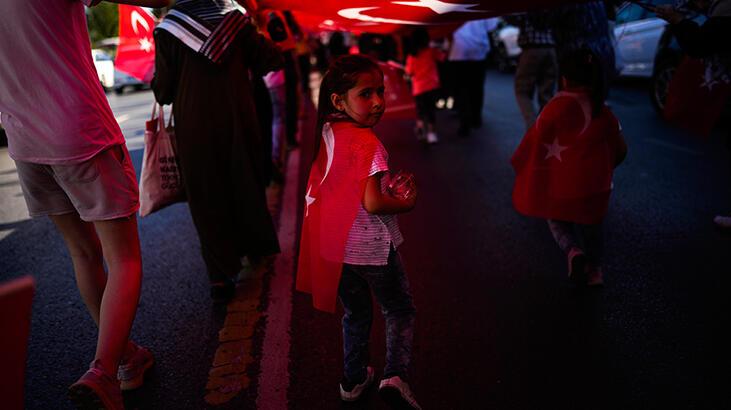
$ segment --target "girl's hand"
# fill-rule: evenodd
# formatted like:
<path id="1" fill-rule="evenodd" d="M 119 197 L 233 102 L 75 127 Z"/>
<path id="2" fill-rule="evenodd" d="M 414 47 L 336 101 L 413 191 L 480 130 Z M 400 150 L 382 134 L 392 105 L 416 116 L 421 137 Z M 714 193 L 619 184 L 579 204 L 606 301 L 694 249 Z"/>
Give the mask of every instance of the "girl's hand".
<path id="1" fill-rule="evenodd" d="M 362 203 L 365 210 L 371 214 L 396 214 L 406 212 L 410 210 L 414 207 L 416 199 L 416 188 L 412 176 L 401 182 L 396 191 L 400 196 L 398 197 L 394 195 L 394 190 L 388 188 L 385 193 L 381 191 L 381 179 L 385 173 L 379 173 L 368 178 L 363 192 Z M 389 186 L 394 181 L 389 181 Z"/>

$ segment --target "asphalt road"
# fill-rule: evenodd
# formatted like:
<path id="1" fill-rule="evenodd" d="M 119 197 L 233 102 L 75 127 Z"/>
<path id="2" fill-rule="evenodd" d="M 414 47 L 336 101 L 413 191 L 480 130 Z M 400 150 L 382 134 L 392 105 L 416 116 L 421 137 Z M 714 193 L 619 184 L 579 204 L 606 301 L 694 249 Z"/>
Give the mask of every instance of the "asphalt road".
<path id="1" fill-rule="evenodd" d="M 419 186 L 419 205 L 399 220 L 406 240 L 402 252 L 418 311 L 411 384 L 424 409 L 722 409 L 727 403 L 728 339 L 725 334 L 731 236 L 714 228 L 711 219 L 717 213 L 731 210 L 729 156 L 718 129 L 708 141 L 690 137 L 664 124 L 653 112 L 642 83 L 632 82 L 615 86 L 609 103 L 624 127 L 630 154 L 615 175 L 615 189 L 606 223 L 605 289 L 579 293 L 565 281 L 566 262 L 542 221 L 521 217 L 511 208 L 510 195 L 514 176 L 508 161 L 522 136 L 523 126 L 512 93 L 512 76 L 490 71 L 486 83 L 485 126 L 468 138 L 456 137 L 456 119 L 448 112 L 439 113 L 440 144 L 426 150 L 414 140 L 409 122 L 384 122 L 376 128 L 390 153 L 392 167 L 415 172 Z M 225 314 L 211 307 L 199 244 L 185 204 L 178 204 L 139 220 L 145 276 L 138 315 L 132 332 L 135 339 L 155 352 L 157 362 L 143 388 L 125 396 L 128 407 L 146 409 L 194 409 L 210 407 L 204 397 Z M 47 219 L 27 220 L 11 163 L 0 157 L 0 280 L 33 274 L 38 285 L 33 311 L 26 382 L 26 404 L 28 409 L 70 409 L 64 390 L 85 370 L 94 353 L 95 328 L 80 299 L 62 241 Z M 290 409 L 386 408 L 374 391 L 356 405 L 342 405 L 336 392 L 342 367 L 339 317 L 312 310 L 308 295 L 293 294 L 289 390 Z M 142 130 L 152 108 L 150 91 L 109 97 L 139 172 Z M 253 382 L 220 408 L 255 408 L 258 367 L 256 359 L 247 370 Z M 372 362 L 380 376 L 384 354 L 382 321 L 377 314 L 372 339 Z M 259 322 L 251 346 L 255 360 L 261 348 L 263 326 Z M 311 156 L 303 140 L 303 168 Z"/>

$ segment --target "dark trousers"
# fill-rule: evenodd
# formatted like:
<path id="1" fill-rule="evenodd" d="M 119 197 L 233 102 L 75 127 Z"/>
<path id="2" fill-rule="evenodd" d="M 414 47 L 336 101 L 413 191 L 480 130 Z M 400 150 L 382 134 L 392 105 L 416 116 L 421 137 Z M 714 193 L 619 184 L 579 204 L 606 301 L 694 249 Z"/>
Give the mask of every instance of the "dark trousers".
<path id="1" fill-rule="evenodd" d="M 415 96 L 415 99 L 417 114 L 420 120 L 424 122 L 424 124 L 435 124 L 436 118 L 436 102 L 439 96 L 440 91 L 436 88 L 435 90 L 431 90 Z"/>
<path id="2" fill-rule="evenodd" d="M 386 322 L 386 364 L 384 370 L 384 378 L 394 376 L 405 378 L 411 357 L 415 312 L 409 288 L 409 284 L 397 252 L 392 249 L 386 266 L 354 265 L 344 264 L 338 292 L 345 313 L 342 319 L 343 332 L 344 374 L 345 379 L 352 382 L 359 382 L 365 379 L 367 366 L 369 362 L 369 340 L 372 321 L 372 291 L 381 309 Z"/>
<path id="3" fill-rule="evenodd" d="M 603 229 L 602 224 L 590 225 L 585 225 L 562 221 L 554 220 L 547 220 L 549 228 L 555 240 L 564 253 L 568 254 L 573 247 L 582 250 L 586 256 L 589 263 L 593 266 L 601 266 L 601 260 L 603 253 Z"/>
<path id="4" fill-rule="evenodd" d="M 451 61 L 453 73 L 455 105 L 459 115 L 460 123 L 460 129 L 464 130 L 474 127 L 480 127 L 482 124 L 482 111 L 484 103 L 484 86 L 486 70 L 484 61 Z"/>

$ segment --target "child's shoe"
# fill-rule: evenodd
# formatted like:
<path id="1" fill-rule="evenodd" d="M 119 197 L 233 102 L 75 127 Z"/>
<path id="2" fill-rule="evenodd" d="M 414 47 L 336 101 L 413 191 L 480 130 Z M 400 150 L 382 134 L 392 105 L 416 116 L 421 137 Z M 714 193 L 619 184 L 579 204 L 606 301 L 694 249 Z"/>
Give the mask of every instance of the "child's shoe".
<path id="1" fill-rule="evenodd" d="M 432 144 L 434 144 L 438 142 L 438 138 L 435 132 L 428 132 L 426 137 L 427 143 Z"/>
<path id="2" fill-rule="evenodd" d="M 586 286 L 602 286 L 604 282 L 603 281 L 603 274 L 601 266 L 595 267 L 590 267 L 587 269 L 587 273 Z"/>
<path id="3" fill-rule="evenodd" d="M 587 260 L 585 254 L 580 249 L 576 248 L 572 248 L 569 252 L 568 257 L 568 276 L 571 281 L 578 285 L 582 285 L 586 284 L 586 264 Z"/>
<path id="4" fill-rule="evenodd" d="M 379 387 L 379 391 L 384 401 L 397 408 L 409 408 L 417 410 L 421 410 L 420 406 L 417 402 L 408 384 L 398 376 L 394 376 L 381 380 Z"/>
<path id="5" fill-rule="evenodd" d="M 349 402 L 355 401 L 359 399 L 363 393 L 372 383 L 374 379 L 374 371 L 372 367 L 368 366 L 367 371 L 366 379 L 362 383 L 353 385 L 349 383 L 344 382 L 340 384 L 340 395 L 342 400 Z"/>
<path id="6" fill-rule="evenodd" d="M 144 374 L 154 363 L 154 359 L 152 354 L 149 350 L 134 343 L 130 342 L 133 347 L 131 354 L 119 365 L 117 376 L 120 382 L 120 386 L 121 390 L 125 391 L 139 388 L 144 382 Z"/>
<path id="7" fill-rule="evenodd" d="M 92 409 L 121 410 L 125 409 L 120 388 L 119 381 L 115 378 L 105 373 L 99 360 L 95 360 L 91 365 L 89 369 L 79 380 L 69 387 L 68 394 L 69 399 L 75 404 L 78 409 Z"/>
<path id="8" fill-rule="evenodd" d="M 725 229 L 731 229 L 731 216 L 723 216 L 719 215 L 714 218 L 714 223 L 719 227 Z"/>

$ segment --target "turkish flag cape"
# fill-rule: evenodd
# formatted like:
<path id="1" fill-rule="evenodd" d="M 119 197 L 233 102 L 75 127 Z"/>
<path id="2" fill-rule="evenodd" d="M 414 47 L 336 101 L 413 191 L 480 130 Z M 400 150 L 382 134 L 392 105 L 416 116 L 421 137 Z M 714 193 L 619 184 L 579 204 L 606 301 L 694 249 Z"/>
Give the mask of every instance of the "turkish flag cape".
<path id="1" fill-rule="evenodd" d="M 346 241 L 360 206 L 365 185 L 379 141 L 370 128 L 360 128 L 348 121 L 324 124 L 319 151 L 310 171 L 305 200 L 305 214 L 302 227 L 296 285 L 297 290 L 312 294 L 314 307 L 321 310 L 334 313 L 336 305 L 337 293 L 342 270 Z"/>
<path id="2" fill-rule="evenodd" d="M 620 132 L 619 123 L 606 106 L 596 118 L 591 118 L 591 107 L 587 94 L 560 92 L 546 105 L 534 126 L 529 129 L 510 161 L 517 173 L 513 193 L 514 208 L 523 215 L 586 224 L 600 223 L 606 213 L 611 190 L 613 170 L 616 163 Z"/>
<path id="3" fill-rule="evenodd" d="M 722 113 L 726 101 L 731 92 L 731 86 L 723 81 L 716 79 L 702 60 L 685 57 L 677 68 L 671 80 L 669 87 L 663 114 L 666 120 L 699 136 L 708 136 Z"/>
<path id="4" fill-rule="evenodd" d="M 155 52 L 153 33 L 156 22 L 154 16 L 142 7 L 119 4 L 119 44 L 115 61 L 115 68 L 146 83 L 150 83 L 154 74 Z"/>

